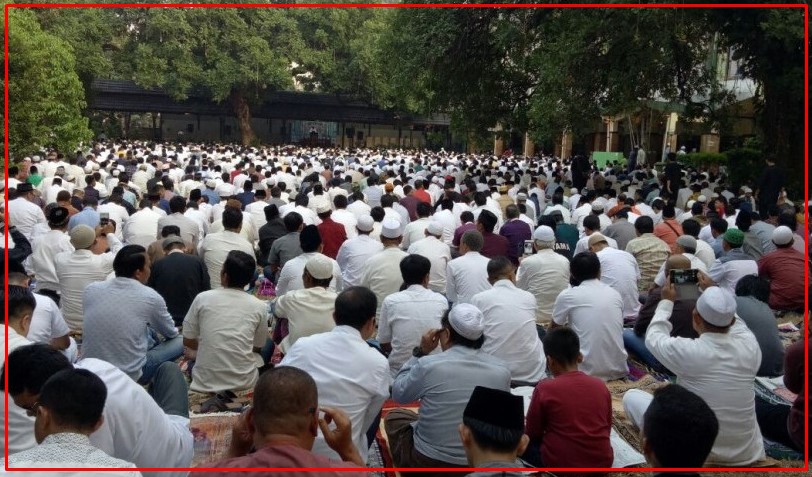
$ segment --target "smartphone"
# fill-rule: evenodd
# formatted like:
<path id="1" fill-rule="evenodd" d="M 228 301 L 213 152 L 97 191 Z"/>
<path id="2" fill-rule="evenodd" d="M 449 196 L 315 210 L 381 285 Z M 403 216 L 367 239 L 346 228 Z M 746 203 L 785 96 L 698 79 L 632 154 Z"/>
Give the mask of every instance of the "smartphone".
<path id="1" fill-rule="evenodd" d="M 700 294 L 698 284 L 698 269 L 681 269 L 679 270 L 670 270 L 669 275 L 670 282 L 675 285 L 677 292 L 677 299 L 697 299 Z"/>
<path id="2" fill-rule="evenodd" d="M 105 212 L 100 212 L 100 226 L 104 226 L 108 224 L 110 220 L 109 217 L 109 213 Z"/>
<path id="3" fill-rule="evenodd" d="M 532 255 L 533 253 L 533 240 L 525 240 L 523 245 L 523 249 L 524 255 Z"/>

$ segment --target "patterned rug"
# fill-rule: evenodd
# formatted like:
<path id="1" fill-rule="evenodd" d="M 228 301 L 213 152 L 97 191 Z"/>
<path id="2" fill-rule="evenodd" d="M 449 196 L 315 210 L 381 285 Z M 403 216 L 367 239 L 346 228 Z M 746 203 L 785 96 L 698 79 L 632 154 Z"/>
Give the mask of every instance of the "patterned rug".
<path id="1" fill-rule="evenodd" d="M 231 430 L 240 414 L 234 413 L 213 413 L 209 414 L 191 415 L 191 430 L 194 437 L 194 457 L 192 463 L 193 467 L 222 460 L 226 457 L 231 441 Z"/>

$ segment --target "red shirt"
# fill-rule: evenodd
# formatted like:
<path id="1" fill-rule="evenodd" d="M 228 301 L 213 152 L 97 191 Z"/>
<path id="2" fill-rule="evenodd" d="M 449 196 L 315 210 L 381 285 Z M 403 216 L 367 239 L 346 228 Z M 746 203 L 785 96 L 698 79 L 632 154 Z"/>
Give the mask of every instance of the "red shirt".
<path id="1" fill-rule="evenodd" d="M 427 191 L 423 189 L 415 189 L 413 193 L 413 196 L 419 200 L 428 204 L 431 205 L 431 198 Z"/>
<path id="2" fill-rule="evenodd" d="M 329 217 L 322 221 L 317 227 L 321 237 L 323 245 L 323 249 L 321 253 L 335 260 L 341 246 L 347 239 L 346 230 L 344 226 L 334 221 Z"/>
<path id="3" fill-rule="evenodd" d="M 196 477 L 222 477 L 226 476 L 243 477 L 255 477 L 271 475 L 278 477 L 302 477 L 303 473 L 294 470 L 302 467 L 335 468 L 357 467 L 355 463 L 337 462 L 311 452 L 294 445 L 271 445 L 258 450 L 250 455 L 228 459 L 212 464 L 205 464 L 204 467 L 219 468 L 288 468 L 295 469 L 289 472 L 275 471 L 271 473 L 260 471 L 238 472 L 191 472 Z M 342 472 L 338 471 L 332 472 L 315 472 L 311 474 L 323 477 L 358 477 L 365 476 L 366 472 Z"/>
<path id="4" fill-rule="evenodd" d="M 680 235 L 683 235 L 682 225 L 674 219 L 668 219 L 654 227 L 654 235 L 668 244 L 671 249 L 671 254 L 676 253 L 676 241 Z"/>
<path id="5" fill-rule="evenodd" d="M 791 247 L 779 248 L 769 253 L 758 260 L 758 272 L 760 276 L 770 280 L 770 293 L 769 304 L 772 309 L 781 310 L 789 310 L 804 309 L 805 303 L 805 296 L 804 275 L 806 268 L 806 262 L 804 254 Z"/>
<path id="6" fill-rule="evenodd" d="M 484 244 L 480 253 L 484 256 L 491 259 L 500 256 L 508 257 L 509 246 L 509 242 L 506 237 L 492 233 L 484 233 L 483 236 L 484 240 Z"/>
<path id="7" fill-rule="evenodd" d="M 612 422 L 611 396 L 604 382 L 597 378 L 589 376 L 580 371 L 573 371 L 540 382 L 535 388 L 526 418 L 526 433 L 532 440 L 541 441 L 541 456 L 544 467 L 582 468 L 587 467 L 611 467 L 614 456 L 610 441 Z"/>

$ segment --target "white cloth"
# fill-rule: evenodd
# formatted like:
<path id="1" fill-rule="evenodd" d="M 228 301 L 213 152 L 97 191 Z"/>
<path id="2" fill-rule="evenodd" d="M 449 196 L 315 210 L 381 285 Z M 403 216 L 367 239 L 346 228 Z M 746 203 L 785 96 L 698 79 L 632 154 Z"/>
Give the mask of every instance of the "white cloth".
<path id="1" fill-rule="evenodd" d="M 318 334 L 299 339 L 282 360 L 280 366 L 293 366 L 308 372 L 316 383 L 319 391 L 319 405 L 337 407 L 346 412 L 352 424 L 352 439 L 364 462 L 368 452 L 366 433 L 389 395 L 391 380 L 387 359 L 364 341 L 358 330 L 347 326 L 337 326 L 331 332 Z M 327 446 L 320 432 L 313 446 L 314 453 L 338 460 L 339 456 Z"/>
<path id="2" fill-rule="evenodd" d="M 703 261 L 694 255 L 689 253 L 683 253 L 682 255 L 689 259 L 691 264 L 691 269 L 696 269 L 701 271 L 707 274 L 708 270 Z M 664 262 L 654 280 L 655 284 L 660 287 L 663 287 L 666 282 L 665 269 L 665 264 Z"/>
<path id="3" fill-rule="evenodd" d="M 736 285 L 741 278 L 747 275 L 758 275 L 758 269 L 757 262 L 753 260 L 736 260 L 728 261 L 723 263 L 717 260 L 713 267 L 709 268 L 708 275 L 716 285 L 734 295 Z"/>
<path id="4" fill-rule="evenodd" d="M 328 289 L 334 292 L 340 292 L 344 288 L 341 270 L 337 262 L 331 258 L 317 252 L 304 253 L 286 262 L 281 271 L 277 283 L 276 288 L 277 296 L 280 297 L 291 291 L 304 289 L 303 274 L 307 261 L 314 256 L 319 255 L 330 260 L 333 266 L 333 276 Z"/>
<path id="5" fill-rule="evenodd" d="M 95 256 L 90 250 L 77 250 L 73 252 L 64 252 L 56 256 L 55 263 L 55 268 L 61 291 L 60 307 L 66 322 L 72 331 L 81 332 L 83 319 L 83 296 L 85 288 L 91 283 L 105 280 L 113 271 L 113 262 L 117 253 L 124 245 L 112 234 L 107 234 L 110 252 Z"/>
<path id="6" fill-rule="evenodd" d="M 47 289 L 55 291 L 60 291 L 61 289 L 56 272 L 55 263 L 56 256 L 65 252 L 69 253 L 74 251 L 74 247 L 70 244 L 70 236 L 66 233 L 59 230 L 50 230 L 48 233 L 35 240 L 32 244 L 33 252 L 31 256 L 30 262 L 37 284 L 37 289 Z"/>
<path id="7" fill-rule="evenodd" d="M 343 281 L 345 287 L 356 286 L 360 284 L 366 269 L 366 264 L 368 259 L 383 249 L 382 243 L 365 234 L 360 234 L 356 237 L 345 241 L 341 246 L 337 255 L 336 260 L 342 272 Z"/>
<path id="8" fill-rule="evenodd" d="M 433 215 L 433 219 L 441 223 L 443 227 L 442 241 L 450 246 L 452 243 L 455 231 L 457 227 L 457 220 L 451 210 L 440 210 Z"/>
<path id="9" fill-rule="evenodd" d="M 229 252 L 233 250 L 243 251 L 253 257 L 254 255 L 254 250 L 252 245 L 240 235 L 232 231 L 224 230 L 224 231 L 210 234 L 203 239 L 200 245 L 199 255 L 203 258 L 209 274 L 211 287 L 213 289 L 221 287 L 220 274 L 224 263 Z"/>
<path id="10" fill-rule="evenodd" d="M 47 220 L 41 208 L 35 204 L 22 197 L 9 201 L 7 213 L 9 217 L 9 223 L 17 228 L 29 241 L 35 224 L 47 224 Z"/>
<path id="11" fill-rule="evenodd" d="M 355 216 L 356 220 L 365 215 L 370 215 L 371 207 L 362 200 L 356 200 L 351 203 L 347 206 L 347 210 Z"/>
<path id="12" fill-rule="evenodd" d="M 483 256 L 478 252 L 470 251 L 464 255 L 450 261 L 447 268 L 446 281 L 446 295 L 449 301 L 455 305 L 459 303 L 469 303 L 474 295 L 480 292 L 491 288 L 488 278 L 487 269 L 489 259 Z"/>
<path id="13" fill-rule="evenodd" d="M 585 235 L 579 239 L 574 250 L 573 255 L 574 256 L 580 253 L 587 252 L 589 251 L 589 247 L 588 242 L 590 236 Z M 617 241 L 613 238 L 604 236 L 608 245 L 613 249 L 617 249 L 618 247 Z"/>
<path id="14" fill-rule="evenodd" d="M 36 302 L 36 307 L 32 315 L 31 323 L 26 338 L 31 341 L 37 343 L 49 344 L 52 339 L 59 338 L 68 335 L 70 331 L 59 308 L 53 300 L 46 296 L 38 294 L 33 294 Z"/>
<path id="15" fill-rule="evenodd" d="M 710 245 L 704 241 L 700 240 L 697 240 L 697 243 L 695 256 L 703 262 L 706 268 L 706 269 L 710 269 L 716 261 L 715 253 Z"/>
<path id="16" fill-rule="evenodd" d="M 517 274 L 517 285 L 520 289 L 528 291 L 535 296 L 537 304 L 536 311 L 536 324 L 547 324 L 551 319 L 555 300 L 560 293 L 568 287 L 570 275 L 570 264 L 567 258 L 550 249 L 542 249 L 535 254 L 525 258 L 521 261 Z"/>
<path id="17" fill-rule="evenodd" d="M 671 337 L 672 325 L 669 320 L 673 310 L 673 302 L 661 299 L 646 333 L 645 344 L 647 349 L 665 366 L 676 374 L 680 385 L 700 396 L 714 412 L 719 422 L 719 432 L 708 459 L 709 463 L 718 463 L 733 466 L 745 466 L 765 457 L 762 436 L 755 416 L 755 396 L 753 384 L 762 359 L 762 354 L 756 338 L 743 321 L 738 317 L 727 333 L 702 333 L 698 339 Z"/>
<path id="18" fill-rule="evenodd" d="M 343 225 L 348 239 L 354 238 L 358 236 L 357 225 L 358 220 L 353 213 L 345 209 L 337 209 L 332 212 L 331 217 L 332 220 Z"/>
<path id="19" fill-rule="evenodd" d="M 130 244 L 140 245 L 146 248 L 156 240 L 156 236 L 155 232 L 158 226 L 158 222 L 163 216 L 154 209 L 148 207 L 140 210 L 131 215 L 125 224 L 123 234 L 125 243 Z"/>
<path id="20" fill-rule="evenodd" d="M 165 467 L 190 468 L 194 452 L 194 440 L 189 427 L 189 419 L 182 416 L 165 414 L 143 387 L 110 363 L 95 359 L 83 359 L 76 364 L 76 368 L 89 370 L 101 378 L 107 388 L 108 395 L 116 398 L 107 400 L 103 412 L 104 422 L 98 430 L 90 436 L 91 444 L 113 457 L 134 463 L 138 468 Z M 187 476 L 187 471 L 143 473 L 145 475 L 179 477 Z"/>
<path id="21" fill-rule="evenodd" d="M 546 367 L 546 356 L 536 328 L 536 298 L 530 293 L 518 288 L 510 280 L 499 280 L 489 289 L 473 296 L 471 304 L 482 310 L 485 340 L 482 347 L 482 351 L 502 360 L 511 371 L 511 379 L 515 381 L 536 382 L 544 378 Z"/>
<path id="22" fill-rule="evenodd" d="M 401 249 L 408 250 L 411 245 L 425 238 L 425 230 L 431 221 L 431 218 L 423 217 L 425 218 L 420 218 L 415 221 L 410 223 L 405 227 L 401 244 Z"/>
<path id="23" fill-rule="evenodd" d="M 400 263 L 408 254 L 397 247 L 387 247 L 374 255 L 368 259 L 360 285 L 369 288 L 377 296 L 377 306 L 376 315 L 380 317 L 381 308 L 385 298 L 393 293 L 398 292 L 403 282 L 402 276 L 400 270 Z"/>
<path id="24" fill-rule="evenodd" d="M 291 291 L 277 298 L 274 309 L 274 314 L 278 317 L 288 319 L 288 334 L 279 345 L 282 352 L 286 354 L 299 338 L 330 331 L 336 326 L 333 315 L 335 308 L 335 302 L 337 295 L 334 291 L 320 287 L 310 288 Z"/>
<path id="25" fill-rule="evenodd" d="M 597 254 L 601 264 L 601 281 L 611 287 L 620 294 L 623 301 L 623 316 L 625 321 L 632 321 L 636 319 L 641 305 L 639 300 L 638 281 L 640 277 L 640 273 L 636 259 L 630 253 L 606 247 Z"/>
<path id="26" fill-rule="evenodd" d="M 126 222 L 129 218 L 129 214 L 123 206 L 110 202 L 97 206 L 97 211 L 100 215 L 105 213 L 109 215 L 109 219 L 115 222 L 115 233 L 117 238 L 123 241 L 123 230 L 126 225 Z"/>
<path id="27" fill-rule="evenodd" d="M 9 458 L 9 468 L 84 468 L 135 468 L 134 464 L 123 460 L 114 458 L 102 451 L 92 446 L 88 437 L 82 434 L 68 433 L 59 433 L 46 436 L 41 444 L 31 449 L 14 455 Z M 133 470 L 110 470 L 102 472 L 92 472 L 93 475 L 129 477 L 142 476 L 140 472 Z M 26 472 L 25 475 L 30 476 L 44 477 L 53 475 L 53 472 Z M 86 475 L 91 473 L 75 472 L 61 472 L 56 475 L 77 477 Z M 8 471 L 0 471 L 0 473 L 8 473 Z"/>
<path id="28" fill-rule="evenodd" d="M 433 291 L 440 293 L 446 293 L 446 280 L 447 266 L 451 259 L 450 247 L 446 244 L 433 236 L 428 236 L 410 245 L 408 252 L 410 254 L 417 254 L 427 258 L 431 262 L 429 288 Z"/>
<path id="29" fill-rule="evenodd" d="M 267 312 L 266 304 L 244 291 L 231 288 L 221 288 L 200 293 L 195 298 L 183 322 L 183 338 L 198 339 L 197 357 L 192 373 L 191 392 L 219 392 L 225 390 L 239 390 L 252 389 L 258 377 L 257 368 L 263 364 L 260 356 L 252 351 L 254 347 L 259 348 L 265 345 L 268 335 Z"/>
<path id="30" fill-rule="evenodd" d="M 628 373 L 627 356 L 623 343 L 623 305 L 621 295 L 612 288 L 596 279 L 582 281 L 580 285 L 563 291 L 556 300 L 553 313 L 553 321 L 559 325 L 569 325 L 579 336 L 583 361 L 579 367 L 582 372 L 606 381 L 625 377 Z"/>
<path id="31" fill-rule="evenodd" d="M 440 329 L 442 316 L 448 308 L 448 302 L 443 296 L 420 285 L 412 285 L 405 290 L 389 295 L 384 301 L 380 314 L 377 339 L 382 344 L 389 343 L 393 347 L 388 359 L 391 376 L 395 377 L 403 365 L 412 355 L 413 348 L 420 345 L 422 335 L 432 329 Z M 440 352 L 439 347 L 432 352 Z"/>
<path id="32" fill-rule="evenodd" d="M 269 204 L 269 203 L 263 200 L 250 203 L 246 206 L 243 214 L 244 220 L 250 217 L 252 224 L 257 230 L 267 223 L 264 210 Z"/>
<path id="33" fill-rule="evenodd" d="M 198 209 L 189 207 L 184 213 L 184 216 L 190 219 L 196 223 L 198 227 L 198 232 L 201 239 L 207 235 L 209 228 L 209 223 L 204 212 Z M 252 218 L 245 213 L 243 213 L 243 220 L 252 220 Z"/>
<path id="34" fill-rule="evenodd" d="M 37 445 L 34 434 L 34 418 L 27 415 L 27 411 L 17 406 L 9 395 L 8 408 L 8 421 L 7 425 L 8 433 L 8 451 L 10 455 L 33 448 Z M 8 340 L 7 345 L 9 353 L 20 347 L 28 345 L 32 343 L 30 340 L 16 332 L 14 328 L 7 326 L 8 334 Z M 0 393 L 0 406 L 3 406 L 6 398 L 6 392 Z M 5 433 L 0 433 L 0 443 L 5 450 Z M 5 426 L 5 413 L 0 413 L 0 418 Z M 5 340 L 5 334 L 0 334 L 0 339 L 4 340 L 4 350 L 6 345 Z M 4 365 L 5 355 L 1 355 L 0 360 Z"/>

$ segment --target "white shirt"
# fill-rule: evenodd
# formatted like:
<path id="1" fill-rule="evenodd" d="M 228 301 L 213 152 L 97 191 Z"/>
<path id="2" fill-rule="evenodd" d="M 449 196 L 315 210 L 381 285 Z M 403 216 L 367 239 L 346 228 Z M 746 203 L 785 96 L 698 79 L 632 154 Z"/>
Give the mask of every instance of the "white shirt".
<path id="1" fill-rule="evenodd" d="M 165 414 L 155 401 L 143 387 L 110 363 L 96 359 L 88 358 L 78 362 L 75 367 L 79 369 L 86 369 L 97 375 L 106 384 L 108 395 L 115 397 L 106 401 L 103 413 L 104 422 L 100 428 L 90 436 L 91 444 L 113 457 L 134 463 L 138 468 L 163 467 L 190 468 L 194 452 L 194 440 L 189 427 L 189 419 L 185 417 Z M 146 473 L 143 475 L 181 477 L 186 476 L 187 472 L 179 471 L 170 473 L 158 472 Z"/>
<path id="2" fill-rule="evenodd" d="M 314 378 L 319 390 L 319 405 L 337 407 L 346 412 L 351 422 L 353 442 L 361 455 L 362 460 L 366 461 L 368 450 L 366 433 L 389 395 L 389 387 L 391 383 L 387 359 L 363 340 L 358 330 L 348 326 L 337 326 L 331 332 L 318 334 L 299 339 L 282 360 L 279 366 L 294 366 L 307 372 Z M 314 453 L 338 460 L 338 455 L 328 447 L 320 432 L 313 446 Z"/>
<path id="3" fill-rule="evenodd" d="M 49 232 L 35 240 L 32 244 L 33 251 L 30 262 L 37 282 L 37 290 L 46 289 L 57 291 L 61 290 L 55 267 L 55 260 L 57 255 L 64 252 L 73 252 L 74 248 L 70 242 L 70 236 L 66 233 L 60 230 L 50 230 Z"/>
<path id="4" fill-rule="evenodd" d="M 61 296 L 60 307 L 66 322 L 72 331 L 81 332 L 83 320 L 83 296 L 85 288 L 91 283 L 105 280 L 113 271 L 113 262 L 116 255 L 123 245 L 113 234 L 108 234 L 107 238 L 111 251 L 97 256 L 87 249 L 61 253 L 55 257 L 55 269 L 60 286 Z"/>
<path id="5" fill-rule="evenodd" d="M 392 348 L 388 361 L 392 379 L 396 376 L 405 362 L 411 358 L 413 348 L 420 345 L 422 335 L 430 330 L 441 328 L 441 318 L 448 308 L 448 302 L 443 296 L 420 285 L 412 285 L 405 290 L 391 294 L 384 301 L 380 314 L 377 339 L 381 343 L 390 343 Z M 439 346 L 431 354 L 440 352 Z"/>
<path id="6" fill-rule="evenodd" d="M 120 459 L 116 459 L 91 445 L 87 435 L 66 432 L 47 435 L 41 444 L 31 449 L 14 455 L 9 458 L 9 468 L 120 468 L 135 468 L 134 464 Z M 92 472 L 93 475 L 128 477 L 142 476 L 140 472 L 133 470 L 110 470 L 101 472 Z M 90 474 L 90 472 L 60 472 L 56 475 L 63 476 L 78 477 Z M 44 477 L 54 475 L 53 472 L 25 472 L 26 476 Z M 4 474 L 15 474 L 4 470 L 0 470 Z"/>
<path id="7" fill-rule="evenodd" d="M 562 204 L 558 204 L 547 207 L 543 214 L 544 215 L 549 215 L 556 211 L 560 211 L 562 215 L 564 223 L 571 223 L 572 222 L 570 211 L 565 208 Z"/>
<path id="8" fill-rule="evenodd" d="M 550 249 L 541 249 L 534 255 L 525 258 L 521 261 L 517 274 L 517 285 L 520 289 L 528 291 L 534 295 L 537 303 L 536 312 L 536 324 L 547 324 L 551 319 L 555 301 L 560 292 L 568 287 L 570 276 L 570 264 L 567 258 Z"/>
<path id="9" fill-rule="evenodd" d="M 496 282 L 491 289 L 478 293 L 472 298 L 471 304 L 482 310 L 485 340 L 482 347 L 482 351 L 502 360 L 510 370 L 512 381 L 537 382 L 545 377 L 546 361 L 543 346 L 536 329 L 536 298 L 530 293 L 518 288 L 509 280 L 504 279 Z"/>
<path id="10" fill-rule="evenodd" d="M 146 248 L 155 241 L 156 237 L 155 231 L 158 227 L 158 222 L 162 215 L 154 209 L 148 207 L 135 212 L 127 221 L 124 226 L 124 241 L 128 244 L 133 244 L 140 245 Z"/>
<path id="11" fill-rule="evenodd" d="M 451 259 L 450 247 L 439 239 L 433 236 L 426 236 L 426 237 L 412 244 L 408 250 L 408 254 L 416 254 L 426 257 L 431 263 L 429 289 L 439 293 L 446 293 L 446 280 L 447 266 Z"/>
<path id="12" fill-rule="evenodd" d="M 682 255 L 689 259 L 691 264 L 691 269 L 696 269 L 701 271 L 707 274 L 708 270 L 703 261 L 694 255 L 689 253 L 683 253 Z M 665 271 L 665 262 L 664 262 L 654 280 L 654 282 L 657 286 L 661 287 L 665 284 L 666 280 Z"/>
<path id="13" fill-rule="evenodd" d="M 338 252 L 336 260 L 342 272 L 342 276 L 345 287 L 356 286 L 360 284 L 366 269 L 366 264 L 368 259 L 383 249 L 382 243 L 365 234 L 360 234 L 355 238 L 346 240 L 341 246 Z"/>
<path id="14" fill-rule="evenodd" d="M 190 390 L 196 392 L 219 392 L 225 390 L 239 390 L 252 389 L 256 383 L 258 376 L 257 368 L 262 365 L 262 358 L 252 350 L 264 346 L 268 336 L 267 309 L 266 304 L 244 291 L 231 288 L 221 288 L 200 293 L 196 296 L 183 322 L 183 338 L 199 340 L 196 362 L 192 372 L 192 380 Z"/>
<path id="15" fill-rule="evenodd" d="M 408 250 L 411 245 L 425 238 L 425 230 L 431 221 L 431 219 L 427 217 L 419 218 L 417 220 L 406 225 L 404 229 L 401 245 L 401 249 Z"/>
<path id="16" fill-rule="evenodd" d="M 252 245 L 240 235 L 232 231 L 224 230 L 224 231 L 210 234 L 205 237 L 201 243 L 200 247 L 199 254 L 205 263 L 209 273 L 211 288 L 214 289 L 221 286 L 220 275 L 223 265 L 229 252 L 233 250 L 237 250 L 242 251 L 253 257 L 254 255 L 254 250 Z"/>
<path id="17" fill-rule="evenodd" d="M 402 276 L 400 270 L 400 263 L 408 254 L 397 247 L 387 247 L 374 255 L 368 259 L 360 285 L 368 288 L 374 292 L 378 300 L 376 314 L 379 318 L 382 305 L 386 297 L 393 293 L 398 292 L 403 282 Z"/>
<path id="18" fill-rule="evenodd" d="M 317 252 L 304 253 L 286 262 L 281 271 L 277 283 L 276 288 L 277 296 L 280 297 L 291 291 L 304 289 L 303 274 L 307 261 L 311 258 L 317 255 L 321 255 L 331 261 L 333 266 L 333 276 L 328 289 L 334 292 L 340 292 L 344 288 L 341 270 L 337 262 L 334 260 Z"/>
<path id="19" fill-rule="evenodd" d="M 623 302 L 623 316 L 625 321 L 633 321 L 637 317 L 641 305 L 639 300 L 638 281 L 640 277 L 640 272 L 636 259 L 630 253 L 606 247 L 597 254 L 601 264 L 601 282 L 611 287 L 620 294 Z"/>
<path id="20" fill-rule="evenodd" d="M 623 344 L 623 303 L 620 294 L 612 288 L 596 279 L 582 281 L 580 285 L 563 291 L 556 300 L 553 313 L 553 321 L 559 325 L 569 325 L 579 337 L 583 361 L 579 367 L 580 371 L 606 381 L 625 377 L 628 372 L 626 361 L 628 357 Z"/>
<path id="21" fill-rule="evenodd" d="M 267 223 L 264 210 L 269 204 L 263 200 L 250 203 L 246 206 L 243 215 L 245 220 L 249 215 L 253 225 L 257 230 Z"/>
<path id="22" fill-rule="evenodd" d="M 184 216 L 190 219 L 195 222 L 198 226 L 199 237 L 203 238 L 208 233 L 209 225 L 204 213 L 202 211 L 190 207 L 184 212 Z M 247 214 L 243 213 L 244 220 L 250 220 Z"/>
<path id="23" fill-rule="evenodd" d="M 697 242 L 695 257 L 702 261 L 707 269 L 713 266 L 716 260 L 715 253 L 710 245 L 704 241 L 698 239 Z"/>
<path id="24" fill-rule="evenodd" d="M 716 285 L 734 295 L 736 285 L 741 278 L 747 275 L 758 275 L 758 269 L 757 262 L 753 260 L 736 260 L 728 261 L 723 263 L 717 260 L 714 265 L 708 270 L 708 275 Z"/>
<path id="25" fill-rule="evenodd" d="M 9 395 L 8 408 L 8 451 L 10 455 L 35 447 L 37 444 L 34 434 L 34 418 L 27 415 L 27 411 L 17 406 Z M 7 344 L 9 353 L 20 347 L 33 343 L 25 337 L 16 332 L 14 328 L 7 326 L 8 334 L 8 342 Z M 0 443 L 5 450 L 5 432 L 0 433 Z M 0 393 L 0 405 L 2 407 L 5 400 L 6 392 Z M 5 414 L 0 412 L 0 421 L 5 425 Z M 5 334 L 0 334 L 0 339 L 4 340 L 4 350 L 5 348 Z M 5 355 L 1 355 L 0 360 L 4 365 Z"/>
<path id="26" fill-rule="evenodd" d="M 479 252 L 469 251 L 468 253 L 450 261 L 447 268 L 446 281 L 446 295 L 449 301 L 455 305 L 459 303 L 469 303 L 474 295 L 480 292 L 492 288 L 488 280 L 487 267 L 489 260 L 487 257 L 482 256 Z"/>
<path id="27" fill-rule="evenodd" d="M 357 219 L 354 214 L 346 209 L 337 209 L 332 212 L 331 216 L 332 220 L 343 225 L 348 239 L 354 238 L 358 236 L 357 225 Z"/>
<path id="28" fill-rule="evenodd" d="M 8 206 L 9 223 L 15 227 L 30 241 L 33 228 L 38 223 L 47 225 L 47 221 L 42 210 L 35 204 L 22 197 L 9 201 Z"/>
<path id="29" fill-rule="evenodd" d="M 363 201 L 359 200 L 355 200 L 347 206 L 347 210 L 352 213 L 358 219 L 365 215 L 370 215 L 371 207 Z"/>
<path id="30" fill-rule="evenodd" d="M 123 241 L 123 230 L 126 225 L 126 222 L 129 218 L 129 214 L 123 206 L 110 202 L 97 206 L 97 212 L 101 213 L 108 213 L 111 220 L 115 221 L 116 227 L 116 237 Z"/>
<path id="31" fill-rule="evenodd" d="M 700 396 L 714 412 L 719 422 L 719 432 L 709 456 L 708 462 L 736 466 L 745 466 L 765 457 L 762 436 L 755 415 L 755 397 L 753 383 L 762 359 L 762 353 L 754 335 L 741 319 L 737 318 L 727 333 L 703 333 L 696 339 L 670 337 L 672 326 L 669 319 L 673 310 L 673 301 L 661 300 L 646 333 L 645 342 L 646 348 L 665 366 L 677 375 L 680 385 Z"/>
<path id="32" fill-rule="evenodd" d="M 457 220 L 454 215 L 450 210 L 440 210 L 433 215 L 433 219 L 441 223 L 443 227 L 442 241 L 450 246 L 452 243 L 457 224 Z"/>
<path id="33" fill-rule="evenodd" d="M 279 345 L 282 352 L 286 354 L 299 338 L 330 331 L 336 326 L 333 316 L 337 294 L 333 291 L 320 287 L 312 287 L 312 288 L 290 291 L 284 295 L 278 297 L 275 303 L 274 314 L 278 317 L 287 319 L 289 332 Z"/>
<path id="34" fill-rule="evenodd" d="M 588 252 L 589 248 L 588 241 L 590 236 L 586 235 L 581 237 L 576 244 L 576 247 L 573 253 L 573 257 L 579 253 Z M 617 241 L 612 238 L 604 236 L 610 248 L 618 249 Z"/>
<path id="35" fill-rule="evenodd" d="M 68 335 L 70 331 L 56 303 L 49 297 L 35 293 L 34 296 L 36 303 L 36 307 L 32 315 L 31 323 L 28 330 L 27 339 L 35 343 L 49 344 L 52 339 L 62 337 Z"/>

